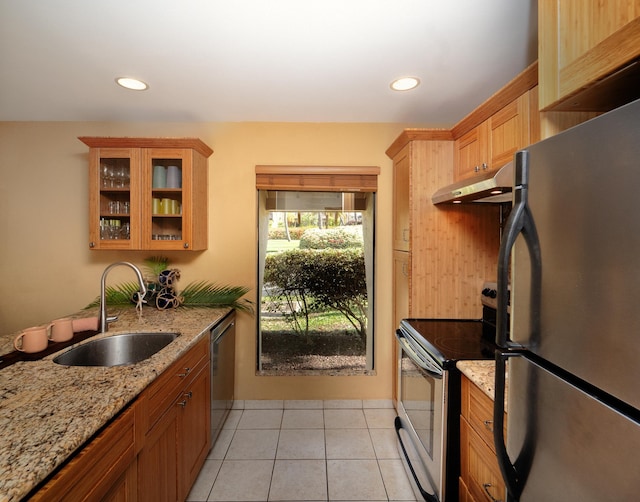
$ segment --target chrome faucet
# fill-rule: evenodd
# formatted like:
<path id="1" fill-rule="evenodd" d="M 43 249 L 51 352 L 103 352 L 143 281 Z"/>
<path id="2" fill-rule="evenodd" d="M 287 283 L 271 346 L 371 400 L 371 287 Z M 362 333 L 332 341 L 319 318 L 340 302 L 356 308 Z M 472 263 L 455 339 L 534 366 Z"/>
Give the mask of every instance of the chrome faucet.
<path id="1" fill-rule="evenodd" d="M 100 290 L 100 312 L 99 316 L 100 324 L 100 332 L 104 333 L 108 331 L 108 323 L 117 320 L 117 317 L 107 318 L 106 301 L 106 290 L 105 286 L 108 273 L 111 269 L 117 266 L 128 266 L 135 271 L 140 287 L 139 294 L 142 298 L 146 293 L 146 289 L 141 271 L 133 264 L 129 262 L 116 262 L 106 267 L 102 275 Z"/>

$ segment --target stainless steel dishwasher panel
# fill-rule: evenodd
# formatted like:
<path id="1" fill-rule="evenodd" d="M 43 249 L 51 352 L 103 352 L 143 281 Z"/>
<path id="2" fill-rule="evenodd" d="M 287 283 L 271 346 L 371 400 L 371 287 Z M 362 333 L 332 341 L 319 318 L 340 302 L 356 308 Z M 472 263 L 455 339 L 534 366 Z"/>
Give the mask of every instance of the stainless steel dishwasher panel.
<path id="1" fill-rule="evenodd" d="M 235 351 L 235 326 L 236 312 L 232 312 L 211 330 L 210 344 L 211 372 L 211 431 L 212 445 L 214 444 L 233 405 L 234 397 Z"/>

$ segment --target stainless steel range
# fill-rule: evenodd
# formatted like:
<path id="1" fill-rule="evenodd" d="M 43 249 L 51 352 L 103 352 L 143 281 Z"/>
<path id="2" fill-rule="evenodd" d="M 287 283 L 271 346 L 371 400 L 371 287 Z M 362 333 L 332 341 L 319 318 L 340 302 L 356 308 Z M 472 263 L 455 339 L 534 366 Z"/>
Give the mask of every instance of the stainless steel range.
<path id="1" fill-rule="evenodd" d="M 486 283 L 483 287 L 483 320 L 403 319 L 396 333 L 398 348 L 398 389 L 397 416 L 395 424 L 400 452 L 417 496 L 429 502 L 457 501 L 460 469 L 459 417 L 460 413 L 460 373 L 456 367 L 456 361 L 493 359 L 495 334 L 495 283 Z"/>

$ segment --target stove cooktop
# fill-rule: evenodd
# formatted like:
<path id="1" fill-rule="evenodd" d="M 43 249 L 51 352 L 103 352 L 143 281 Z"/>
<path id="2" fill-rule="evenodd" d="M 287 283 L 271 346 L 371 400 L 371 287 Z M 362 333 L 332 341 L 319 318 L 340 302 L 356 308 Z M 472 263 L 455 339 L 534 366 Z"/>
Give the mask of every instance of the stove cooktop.
<path id="1" fill-rule="evenodd" d="M 417 340 L 424 348 L 445 369 L 455 368 L 455 363 L 460 360 L 479 360 L 494 359 L 495 344 L 483 337 L 483 324 L 482 320 L 416 319 L 403 319 L 400 324 L 400 328 Z"/>

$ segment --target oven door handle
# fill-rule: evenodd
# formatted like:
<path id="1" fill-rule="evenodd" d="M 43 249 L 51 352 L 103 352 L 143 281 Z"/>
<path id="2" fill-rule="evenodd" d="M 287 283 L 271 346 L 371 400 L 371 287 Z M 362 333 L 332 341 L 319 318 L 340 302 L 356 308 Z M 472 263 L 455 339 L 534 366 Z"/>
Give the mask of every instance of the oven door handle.
<path id="1" fill-rule="evenodd" d="M 396 337 L 402 348 L 407 354 L 413 362 L 417 365 L 429 375 L 435 379 L 443 379 L 442 369 L 432 359 L 427 353 L 418 353 L 412 344 L 407 339 L 405 335 L 401 330 L 396 330 Z"/>
<path id="2" fill-rule="evenodd" d="M 396 417 L 394 421 L 394 425 L 398 441 L 400 445 L 407 464 L 417 487 L 424 500 L 428 502 L 440 502 L 436 494 L 432 494 L 425 491 L 421 485 L 417 475 L 411 463 L 409 455 L 406 449 L 400 433 L 400 431 L 403 427 L 402 426 L 402 422 L 399 417 Z"/>

